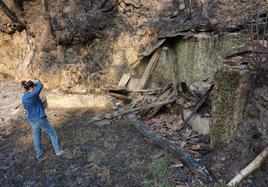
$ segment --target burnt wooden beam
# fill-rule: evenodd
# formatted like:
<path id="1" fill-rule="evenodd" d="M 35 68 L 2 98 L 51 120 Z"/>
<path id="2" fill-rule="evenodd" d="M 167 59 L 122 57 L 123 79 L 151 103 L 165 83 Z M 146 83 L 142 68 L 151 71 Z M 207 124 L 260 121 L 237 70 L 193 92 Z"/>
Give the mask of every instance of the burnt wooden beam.
<path id="1" fill-rule="evenodd" d="M 210 95 L 214 87 L 214 85 L 212 84 L 209 89 L 199 100 L 195 106 L 193 110 L 189 116 L 185 119 L 182 125 L 183 126 L 187 124 L 194 115 L 200 108 L 203 105 Z"/>
<path id="2" fill-rule="evenodd" d="M 210 173 L 203 164 L 197 161 L 184 149 L 178 146 L 159 134 L 153 131 L 147 127 L 147 126 L 137 119 L 135 115 L 128 115 L 127 117 L 130 124 L 134 126 L 137 129 L 146 137 L 156 143 L 162 147 L 171 151 L 174 155 L 178 156 L 180 160 L 197 174 L 200 175 L 205 182 L 210 183 L 215 182 L 216 180 L 213 174 Z"/>

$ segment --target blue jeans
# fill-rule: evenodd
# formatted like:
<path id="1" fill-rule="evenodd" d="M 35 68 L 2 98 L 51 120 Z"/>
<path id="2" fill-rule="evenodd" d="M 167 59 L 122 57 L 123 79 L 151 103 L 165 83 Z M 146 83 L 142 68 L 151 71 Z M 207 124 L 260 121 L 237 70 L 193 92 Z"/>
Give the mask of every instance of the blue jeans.
<path id="1" fill-rule="evenodd" d="M 43 153 L 43 151 L 41 145 L 41 129 L 43 129 L 48 135 L 50 139 L 55 153 L 59 152 L 61 149 L 58 142 L 58 138 L 57 134 L 55 130 L 50 124 L 47 119 L 48 118 L 43 118 L 37 122 L 33 123 L 30 123 L 32 127 L 34 136 L 34 146 L 36 153 L 36 157 L 39 158 Z"/>

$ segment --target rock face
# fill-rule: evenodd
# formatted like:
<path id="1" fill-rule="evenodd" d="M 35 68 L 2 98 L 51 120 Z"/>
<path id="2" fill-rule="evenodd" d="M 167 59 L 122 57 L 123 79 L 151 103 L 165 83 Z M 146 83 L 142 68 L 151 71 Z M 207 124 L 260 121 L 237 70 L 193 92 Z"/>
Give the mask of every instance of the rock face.
<path id="1" fill-rule="evenodd" d="M 1 47 L 0 54 L 0 72 L 3 72 L 11 75 L 15 77 L 23 77 L 27 78 L 28 71 L 28 65 L 30 65 L 31 59 L 33 55 L 33 51 L 31 48 L 31 41 L 28 40 L 26 31 L 22 31 L 22 32 L 11 35 L 0 33 L 0 49 Z"/>
<path id="2" fill-rule="evenodd" d="M 51 110 L 52 109 L 58 108 L 56 109 L 62 108 L 66 109 L 67 108 L 94 108 L 107 109 L 112 106 L 111 105 L 110 101 L 104 96 L 89 95 L 73 94 L 49 94 L 47 97 L 47 102 L 48 106 Z"/>
<path id="3" fill-rule="evenodd" d="M 23 90 L 18 83 L 15 82 L 13 78 L 6 76 L 8 75 L 2 75 L 0 74 L 0 123 L 0 127 L 4 125 L 9 126 L 7 125 L 14 124 L 11 122 L 19 121 L 26 118 L 26 115 L 21 104 L 21 98 Z M 1 81 L 1 75 L 3 79 Z"/>
<path id="4" fill-rule="evenodd" d="M 210 118 L 205 118 L 204 116 L 204 118 L 198 115 L 194 115 L 190 120 L 189 123 L 193 129 L 197 131 L 199 133 L 205 135 L 209 134 L 209 132 L 211 120 Z M 191 111 L 187 110 L 183 110 L 183 114 L 186 119 L 191 113 Z"/>
<path id="5" fill-rule="evenodd" d="M 66 1 L 38 0 L 36 1 L 21 1 L 17 4 L 12 1 L 4 1 L 8 8 L 13 14 L 7 14 L 1 5 L 0 16 L 0 72 L 11 74 L 18 80 L 30 78 L 40 78 L 48 89 L 59 88 L 66 92 L 73 93 L 82 93 L 91 92 L 105 82 L 110 85 L 118 81 L 124 71 L 131 69 L 131 65 L 136 63 L 146 51 L 157 43 L 160 37 L 176 36 L 180 31 L 210 31 L 243 23 L 249 19 L 250 15 L 248 11 L 250 7 L 265 9 L 265 0 L 250 6 L 247 2 L 233 1 L 201 1 L 193 0 L 190 4 L 183 0 L 131 0 L 94 0 L 88 1 L 84 0 Z M 239 16 L 234 16 L 236 12 L 240 12 Z"/>

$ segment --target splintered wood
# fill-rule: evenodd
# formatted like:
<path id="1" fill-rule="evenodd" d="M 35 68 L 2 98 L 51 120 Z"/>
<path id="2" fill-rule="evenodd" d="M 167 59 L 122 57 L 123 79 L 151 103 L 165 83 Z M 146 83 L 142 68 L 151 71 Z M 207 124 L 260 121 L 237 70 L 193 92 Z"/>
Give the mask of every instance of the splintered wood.
<path id="1" fill-rule="evenodd" d="M 162 136 L 166 137 L 167 136 L 173 136 L 177 135 L 179 130 L 183 127 L 182 124 L 183 122 L 181 116 L 179 116 L 175 114 L 162 114 L 164 115 L 159 115 L 149 120 L 145 121 L 146 124 L 154 131 L 158 133 Z"/>
<path id="2" fill-rule="evenodd" d="M 170 100 L 175 97 L 175 94 L 171 92 L 173 91 L 171 89 L 167 89 L 158 99 L 159 101 Z M 158 113 L 163 106 L 165 106 L 164 103 L 163 105 L 159 105 L 154 107 L 152 110 L 152 112 L 146 117 L 151 118 Z"/>
<path id="3" fill-rule="evenodd" d="M 212 174 L 200 163 L 195 159 L 200 156 L 201 152 L 206 152 L 209 146 L 198 138 L 205 135 L 187 125 L 189 120 L 194 116 L 207 100 L 213 87 L 213 85 L 202 97 L 198 97 L 190 91 L 185 82 L 182 86 L 183 90 L 178 90 L 174 83 L 167 84 L 164 88 L 160 88 L 153 90 L 145 90 L 155 67 L 160 56 L 161 50 L 159 48 L 166 40 L 160 40 L 154 47 L 149 49 L 144 55 L 153 54 L 142 76 L 137 91 L 129 91 L 126 87 L 130 78 L 129 74 L 124 74 L 120 80 L 117 88 L 110 88 L 106 89 L 111 96 L 121 100 L 131 102 L 125 107 L 117 107 L 114 103 L 114 108 L 119 109 L 111 116 L 120 119 L 124 116 L 146 137 L 175 154 L 183 163 L 191 168 L 194 172 L 199 174 L 206 182 L 211 182 L 214 180 Z M 183 118 L 184 120 L 183 111 L 184 109 L 193 110 L 184 123 Z M 170 112 L 162 115 L 158 115 L 163 108 Z M 172 113 L 172 108 L 175 108 L 176 112 Z M 144 123 L 136 119 L 138 118 L 142 119 Z"/>
<path id="4" fill-rule="evenodd" d="M 153 72 L 155 66 L 159 58 L 161 51 L 160 49 L 157 49 L 152 56 L 145 70 L 141 80 L 139 88 L 142 90 L 142 89 L 146 89 L 144 88 L 146 87 L 152 72 Z"/>
<path id="5" fill-rule="evenodd" d="M 186 125 L 183 126 L 183 109 L 193 110 L 193 112 L 187 120 L 191 118 L 193 115 L 197 115 L 198 111 L 206 101 L 209 96 L 213 86 L 204 94 L 198 94 L 204 97 L 198 97 L 189 90 L 187 92 L 183 92 L 175 88 L 173 83 L 167 84 L 164 88 L 160 88 L 153 90 L 144 90 L 147 82 L 159 56 L 159 50 L 157 50 L 152 57 L 143 75 L 140 89 L 135 91 L 130 91 L 125 88 L 108 88 L 107 90 L 110 94 L 112 96 L 121 100 L 128 100 L 130 97 L 133 101 L 125 107 L 120 108 L 111 116 L 116 118 L 121 119 L 123 116 L 130 120 L 133 125 L 143 134 L 152 141 L 154 141 L 163 147 L 174 153 L 183 163 L 191 168 L 194 172 L 199 174 L 207 182 L 213 182 L 213 177 L 203 165 L 196 160 L 202 154 L 209 150 L 209 146 L 207 142 L 202 142 L 201 138 L 206 139 L 207 136 L 194 129 L 190 126 Z M 172 113 L 172 108 L 182 111 Z M 161 115 L 156 115 L 160 113 L 161 109 L 165 109 Z M 129 116 L 134 116 L 135 119 L 130 119 Z M 136 119 L 139 118 L 144 121 L 142 122 Z"/>

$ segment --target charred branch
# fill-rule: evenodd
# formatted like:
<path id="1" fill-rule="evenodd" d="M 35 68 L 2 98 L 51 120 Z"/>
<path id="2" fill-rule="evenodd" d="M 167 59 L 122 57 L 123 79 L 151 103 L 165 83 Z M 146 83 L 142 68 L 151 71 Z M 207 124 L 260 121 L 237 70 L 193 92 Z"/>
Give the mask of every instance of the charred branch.
<path id="1" fill-rule="evenodd" d="M 188 166 L 196 173 L 201 176 L 204 180 L 205 181 L 209 183 L 214 182 L 215 178 L 206 168 L 206 167 L 199 162 L 194 159 L 188 152 L 182 148 L 179 147 L 175 144 L 171 142 L 167 139 L 158 134 L 151 130 L 144 124 L 138 120 L 136 119 L 135 115 L 129 115 L 128 117 L 128 121 L 136 128 L 146 137 L 155 142 L 162 147 L 167 149 L 173 153 L 174 153 L 174 155 L 178 156 L 181 161 Z"/>
<path id="2" fill-rule="evenodd" d="M 25 25 L 21 22 L 14 12 L 1 0 L 0 1 L 0 8 L 10 20 L 12 20 L 18 27 L 16 28 L 20 31 L 24 29 L 25 29 Z"/>

